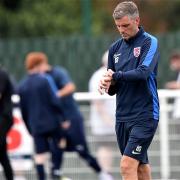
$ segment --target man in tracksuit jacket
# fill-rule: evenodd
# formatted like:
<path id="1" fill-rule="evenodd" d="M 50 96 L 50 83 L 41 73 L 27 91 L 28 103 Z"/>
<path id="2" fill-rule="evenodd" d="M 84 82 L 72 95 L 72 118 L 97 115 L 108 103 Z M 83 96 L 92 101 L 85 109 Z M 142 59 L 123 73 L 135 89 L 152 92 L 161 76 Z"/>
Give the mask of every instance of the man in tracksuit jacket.
<path id="1" fill-rule="evenodd" d="M 43 180 L 46 179 L 44 170 L 44 166 L 46 159 L 46 154 L 49 150 L 50 144 L 48 143 L 53 143 L 54 147 L 58 148 L 58 144 L 61 136 L 60 132 L 60 124 L 65 118 L 63 115 L 62 107 L 58 99 L 50 86 L 49 81 L 51 81 L 51 78 L 38 73 L 39 63 L 43 57 L 39 57 L 39 62 L 37 59 L 33 60 L 27 56 L 26 61 L 26 67 L 28 74 L 21 82 L 18 88 L 18 90 L 20 97 L 20 105 L 22 113 L 23 119 L 29 131 L 33 137 L 35 146 L 35 161 L 38 174 L 39 180 Z M 59 167 L 56 168 L 59 170 Z"/>
<path id="2" fill-rule="evenodd" d="M 138 27 L 140 22 L 138 9 L 135 3 L 129 1 L 127 2 L 122 2 L 118 4 L 114 11 L 113 16 L 115 23 L 122 37 L 114 43 L 111 46 L 109 50 L 108 69 L 102 78 L 99 84 L 99 89 L 100 93 L 106 92 L 111 95 L 116 94 L 116 132 L 118 144 L 122 155 L 120 166 L 121 174 L 124 180 L 150 180 L 151 178 L 150 168 L 148 160 L 147 150 L 153 138 L 158 124 L 159 116 L 159 103 L 157 91 L 157 85 L 156 80 L 158 63 L 159 59 L 158 42 L 155 37 L 145 32 L 142 27 Z"/>
<path id="3" fill-rule="evenodd" d="M 85 134 L 83 120 L 84 122 L 84 119 L 76 101 L 75 100 L 73 96 L 73 94 L 75 90 L 75 86 L 70 77 L 67 71 L 67 70 L 62 67 L 52 67 L 48 62 L 48 58 L 44 57 L 41 62 L 41 73 L 45 73 L 45 75 L 50 76 L 53 80 L 53 82 L 48 81 L 51 87 L 55 92 L 59 98 L 60 103 L 63 105 L 63 111 L 65 115 L 66 119 L 63 124 L 62 126 L 63 130 L 63 137 L 60 142 L 64 139 L 64 143 L 59 144 L 64 144 L 64 147 L 61 146 L 61 149 L 57 151 L 58 150 L 52 148 L 53 152 L 52 157 L 53 165 L 61 167 L 63 160 L 63 155 L 64 151 L 69 151 L 74 152 L 74 151 L 78 153 L 80 157 L 84 159 L 91 168 L 98 174 L 99 178 L 99 180 L 113 180 L 113 178 L 108 172 L 104 172 L 104 171 L 100 166 L 98 162 L 94 156 L 91 153 L 88 146 Z M 36 58 L 39 56 L 46 56 L 44 53 L 40 52 L 32 52 L 28 55 Z M 62 173 L 60 168 L 60 172 L 56 171 L 57 175 Z"/>

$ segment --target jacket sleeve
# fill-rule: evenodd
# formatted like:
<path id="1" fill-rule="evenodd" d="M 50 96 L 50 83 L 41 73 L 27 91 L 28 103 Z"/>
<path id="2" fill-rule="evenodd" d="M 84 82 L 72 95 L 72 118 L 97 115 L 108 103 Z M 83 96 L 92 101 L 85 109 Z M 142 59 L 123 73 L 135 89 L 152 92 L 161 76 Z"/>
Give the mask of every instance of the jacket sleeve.
<path id="1" fill-rule="evenodd" d="M 46 85 L 47 87 L 46 86 L 47 91 L 47 95 L 49 98 L 51 105 L 55 107 L 57 110 L 58 111 L 60 112 L 63 118 L 61 119 L 60 120 L 60 121 L 65 120 L 66 120 L 66 116 L 64 112 L 63 106 L 59 97 L 56 96 L 57 91 L 58 91 L 57 87 L 53 79 L 50 75 L 45 75 L 45 77 L 47 81 Z"/>
<path id="2" fill-rule="evenodd" d="M 18 91 L 19 97 L 20 95 L 20 101 L 19 105 L 21 110 L 22 118 L 29 133 L 32 134 L 31 131 L 31 129 L 28 123 L 28 115 L 27 106 L 26 108 L 27 104 L 25 100 L 21 98 L 22 97 L 20 91 Z"/>
<path id="3" fill-rule="evenodd" d="M 7 133 L 11 127 L 13 123 L 12 110 L 12 104 L 11 100 L 12 90 L 12 85 L 10 79 L 10 78 L 7 72 L 3 70 L 0 70 L 0 102 L 2 106 L 1 106 L 0 123 L 0 132 L 1 136 L 5 137 Z"/>
<path id="4" fill-rule="evenodd" d="M 108 59 L 108 68 L 106 69 L 111 69 L 112 71 L 116 71 L 115 70 L 113 59 L 113 46 L 111 46 L 109 50 Z M 112 96 L 116 94 L 118 90 L 117 84 L 114 80 L 113 84 L 112 82 L 108 90 L 108 93 L 111 97 Z"/>
<path id="5" fill-rule="evenodd" d="M 7 82 L 7 76 L 4 72 L 0 70 L 0 101 L 1 99 L 1 98 L 5 90 Z"/>
<path id="6" fill-rule="evenodd" d="M 22 119 L 29 133 L 32 134 L 31 131 L 30 127 L 28 123 L 28 112 L 27 108 L 28 104 L 26 100 L 26 96 L 23 96 L 23 90 L 22 92 L 23 86 L 21 82 L 17 87 L 16 89 L 16 93 L 19 95 L 20 99 L 20 100 L 19 104 L 18 104 L 21 111 Z"/>
<path id="7" fill-rule="evenodd" d="M 149 37 L 145 40 L 141 50 L 142 54 L 141 55 L 139 64 L 137 68 L 129 71 L 123 72 L 124 71 L 115 72 L 113 75 L 113 79 L 116 81 L 120 80 L 127 81 L 134 81 L 143 80 L 147 79 L 157 66 L 159 58 L 158 44 L 158 40 L 154 37 L 149 35 Z"/>

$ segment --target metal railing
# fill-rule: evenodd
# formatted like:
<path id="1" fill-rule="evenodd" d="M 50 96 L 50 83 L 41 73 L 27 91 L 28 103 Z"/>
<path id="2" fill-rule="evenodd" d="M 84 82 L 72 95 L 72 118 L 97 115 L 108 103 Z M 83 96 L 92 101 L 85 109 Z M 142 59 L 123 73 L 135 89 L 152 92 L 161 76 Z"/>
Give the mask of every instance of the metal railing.
<path id="1" fill-rule="evenodd" d="M 173 179 L 180 180 L 180 119 L 176 120 L 172 118 L 173 103 L 174 99 L 180 97 L 180 90 L 160 90 L 158 91 L 160 102 L 160 122 L 157 131 L 150 148 L 149 151 L 150 162 L 152 166 L 152 174 L 154 179 L 160 179 L 164 180 Z M 120 180 L 119 167 L 119 161 L 121 157 L 119 150 L 117 146 L 116 139 L 115 135 L 108 138 L 109 139 L 98 138 L 93 135 L 90 130 L 90 124 L 89 119 L 90 107 L 91 101 L 96 100 L 110 99 L 115 98 L 107 95 L 101 95 L 94 93 L 79 92 L 74 94 L 75 99 L 77 100 L 80 106 L 80 109 L 84 116 L 85 120 L 85 127 L 86 131 L 87 139 L 91 152 L 96 156 L 97 147 L 99 141 L 107 141 L 113 143 L 113 157 L 114 161 L 112 169 L 112 173 L 115 179 Z M 76 153 L 65 153 L 65 157 L 64 161 L 63 170 L 64 174 L 70 177 L 74 180 L 82 180 L 85 176 L 87 180 L 97 180 L 97 175 L 81 160 L 80 160 Z M 35 170 L 32 162 L 32 168 L 28 170 L 23 171 L 19 172 L 28 180 L 35 179 Z M 0 180 L 3 180 L 3 176 L 0 174 Z M 176 108 L 180 110 L 180 107 L 174 107 Z M 16 174 L 20 174 L 17 171 Z"/>

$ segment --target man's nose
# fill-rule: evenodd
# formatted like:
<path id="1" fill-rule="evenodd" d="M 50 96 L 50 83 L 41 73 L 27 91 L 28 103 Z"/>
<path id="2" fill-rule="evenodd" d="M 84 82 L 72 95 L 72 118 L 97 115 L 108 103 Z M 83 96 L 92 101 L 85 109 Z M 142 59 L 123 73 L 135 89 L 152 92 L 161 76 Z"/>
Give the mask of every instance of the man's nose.
<path id="1" fill-rule="evenodd" d="M 124 32 L 124 28 L 123 27 L 119 27 L 119 31 L 122 35 Z"/>

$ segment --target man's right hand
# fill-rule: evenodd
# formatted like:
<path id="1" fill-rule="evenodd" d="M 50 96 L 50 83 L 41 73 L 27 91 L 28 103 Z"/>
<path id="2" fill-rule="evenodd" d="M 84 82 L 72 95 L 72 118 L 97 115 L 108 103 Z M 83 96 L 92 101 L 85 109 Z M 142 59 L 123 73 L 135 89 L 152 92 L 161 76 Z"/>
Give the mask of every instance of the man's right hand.
<path id="1" fill-rule="evenodd" d="M 102 77 L 99 83 L 98 90 L 101 95 L 104 94 L 105 91 L 107 93 L 109 88 L 111 84 L 112 76 L 111 74 L 113 73 L 108 71 L 110 70 L 106 71 L 104 75 Z"/>

